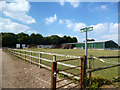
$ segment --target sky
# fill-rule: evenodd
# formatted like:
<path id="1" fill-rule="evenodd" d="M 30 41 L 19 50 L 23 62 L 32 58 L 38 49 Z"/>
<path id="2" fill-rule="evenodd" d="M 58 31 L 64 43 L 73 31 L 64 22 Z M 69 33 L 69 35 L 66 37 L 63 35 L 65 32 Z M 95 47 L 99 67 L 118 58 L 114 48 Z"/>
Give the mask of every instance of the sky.
<path id="1" fill-rule="evenodd" d="M 109 40 L 113 40 L 116 42 L 118 42 L 118 3 L 116 2 L 71 2 L 71 0 L 68 0 L 68 2 L 64 2 L 64 0 L 60 0 L 59 2 L 29 2 L 26 0 L 12 0 L 15 2 L 6 2 L 5 0 L 1 0 L 3 1 L 0 1 L 0 32 L 9 32 L 18 33 L 22 32 L 26 33 L 30 35 L 32 33 L 38 33 L 44 35 L 42 36 L 47 36 L 56 35 L 60 36 L 60 37 L 65 35 L 73 37 L 76 37 L 78 40 L 78 42 L 83 42 L 85 39 L 85 33 L 80 33 L 80 29 L 86 27 L 93 26 L 93 31 L 89 31 L 88 34 L 88 38 L 92 38 L 96 40 L 97 41 Z"/>

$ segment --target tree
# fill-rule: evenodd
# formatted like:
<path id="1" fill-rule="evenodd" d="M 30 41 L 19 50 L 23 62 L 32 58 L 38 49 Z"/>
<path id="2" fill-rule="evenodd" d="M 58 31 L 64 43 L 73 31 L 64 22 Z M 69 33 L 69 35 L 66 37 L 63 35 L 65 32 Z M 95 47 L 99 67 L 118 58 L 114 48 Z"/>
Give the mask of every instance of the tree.
<path id="1" fill-rule="evenodd" d="M 17 36 L 17 40 L 18 42 L 16 43 L 23 44 L 29 44 L 30 42 L 30 40 L 29 35 L 22 32 L 23 33 L 18 33 Z"/>
<path id="2" fill-rule="evenodd" d="M 43 43 L 44 45 L 48 45 L 52 44 L 51 37 L 44 37 L 44 42 Z"/>
<path id="3" fill-rule="evenodd" d="M 36 43 L 35 40 L 35 34 L 33 32 L 30 36 L 30 44 L 35 44 Z"/>
<path id="4" fill-rule="evenodd" d="M 61 38 L 60 37 L 56 35 L 52 35 L 51 37 L 51 41 L 53 43 L 51 44 L 60 45 L 61 41 Z"/>
<path id="5" fill-rule="evenodd" d="M 44 39 L 42 35 L 40 34 L 36 34 L 32 33 L 30 36 L 30 40 L 31 44 L 43 45 L 42 44 L 44 43 L 43 40 Z"/>
<path id="6" fill-rule="evenodd" d="M 35 37 L 35 43 L 39 45 L 42 45 L 43 43 L 43 36 L 40 34 L 36 34 Z"/>
<path id="7" fill-rule="evenodd" d="M 16 39 L 16 35 L 13 33 L 3 33 L 2 36 L 2 46 L 5 47 L 15 47 L 16 42 L 17 40 Z"/>
<path id="8" fill-rule="evenodd" d="M 75 37 L 73 37 L 72 40 L 73 44 L 74 43 L 78 42 L 77 38 Z"/>
<path id="9" fill-rule="evenodd" d="M 76 38 L 77 39 L 78 38 L 73 37 L 75 38 L 71 38 L 70 36 L 63 36 L 62 41 L 62 43 L 68 43 L 77 42 Z"/>
<path id="10" fill-rule="evenodd" d="M 95 39 L 87 39 L 87 41 L 95 41 Z M 84 40 L 83 42 L 85 42 Z"/>
<path id="11" fill-rule="evenodd" d="M 2 33 L 2 43 L 3 47 L 14 47 L 12 46 L 16 47 L 14 46 L 19 43 L 20 44 L 31 44 L 44 45 L 42 44 L 46 45 L 50 45 L 52 44 L 59 45 L 65 43 L 70 43 L 77 42 L 77 38 L 76 37 L 72 37 L 72 39 L 70 36 L 66 36 L 60 37 L 56 35 L 53 35 L 48 37 L 44 37 L 40 34 L 37 34 L 33 33 L 29 36 L 28 34 L 22 32 L 17 34 L 11 33 Z"/>

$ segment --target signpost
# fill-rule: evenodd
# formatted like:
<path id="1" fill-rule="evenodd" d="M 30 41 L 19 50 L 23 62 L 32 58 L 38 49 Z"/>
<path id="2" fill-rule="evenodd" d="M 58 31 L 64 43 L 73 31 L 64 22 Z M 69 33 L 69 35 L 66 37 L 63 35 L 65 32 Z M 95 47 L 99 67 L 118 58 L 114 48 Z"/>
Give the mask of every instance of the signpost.
<path id="1" fill-rule="evenodd" d="M 87 31 L 93 31 L 93 27 L 87 27 L 80 29 L 81 34 L 83 32 L 85 32 L 85 36 L 86 34 L 85 39 L 85 56 L 86 64 L 86 68 L 85 69 L 87 69 Z M 86 80 L 87 78 L 87 72 L 85 72 L 85 76 L 84 76 Z M 85 71 L 86 71 L 87 70 L 85 70 Z M 87 82 L 86 81 L 86 83 L 87 83 Z"/>

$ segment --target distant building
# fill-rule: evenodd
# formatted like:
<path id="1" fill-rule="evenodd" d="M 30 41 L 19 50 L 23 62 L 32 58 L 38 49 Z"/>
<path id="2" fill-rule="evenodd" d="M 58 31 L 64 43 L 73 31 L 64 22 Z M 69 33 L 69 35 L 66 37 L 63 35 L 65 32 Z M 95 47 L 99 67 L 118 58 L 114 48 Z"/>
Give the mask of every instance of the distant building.
<path id="1" fill-rule="evenodd" d="M 112 40 L 106 40 L 104 41 L 88 41 L 87 44 L 87 48 L 90 49 L 118 49 L 118 44 L 116 43 Z M 61 45 L 75 45 L 76 48 L 79 48 L 84 49 L 85 47 L 85 42 L 81 42 L 77 43 L 66 43 Z"/>
<path id="2" fill-rule="evenodd" d="M 21 45 L 20 44 L 16 44 L 16 48 L 19 49 L 21 48 Z"/>
<path id="3" fill-rule="evenodd" d="M 37 48 L 54 48 L 54 46 L 52 45 L 37 45 Z"/>
<path id="4" fill-rule="evenodd" d="M 27 45 L 27 48 L 37 48 L 37 45 L 35 44 L 31 44 Z"/>
<path id="5" fill-rule="evenodd" d="M 26 44 L 16 44 L 16 47 L 17 49 L 24 48 L 22 49 L 26 48 Z"/>

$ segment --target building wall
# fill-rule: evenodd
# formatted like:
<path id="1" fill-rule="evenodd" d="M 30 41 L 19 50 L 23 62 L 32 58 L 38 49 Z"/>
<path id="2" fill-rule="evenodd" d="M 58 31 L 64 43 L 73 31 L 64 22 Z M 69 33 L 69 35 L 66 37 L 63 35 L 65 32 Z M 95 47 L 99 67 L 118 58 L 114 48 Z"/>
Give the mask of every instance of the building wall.
<path id="1" fill-rule="evenodd" d="M 102 42 L 98 42 L 100 43 L 87 43 L 87 48 L 90 49 L 104 49 L 104 43 Z M 75 44 L 77 48 L 83 48 L 84 50 L 85 46 L 85 43 L 77 43 Z"/>
<path id="2" fill-rule="evenodd" d="M 111 40 L 110 41 L 102 42 L 91 42 L 87 43 L 87 48 L 90 49 L 114 49 L 118 48 L 118 44 Z M 70 44 L 74 45 L 78 48 L 84 49 L 85 47 L 85 43 L 67 43 L 63 45 L 69 45 Z"/>
<path id="3" fill-rule="evenodd" d="M 118 48 L 118 44 L 117 44 L 113 41 L 107 41 L 109 42 L 105 42 L 105 48 L 108 49 L 113 49 Z"/>

